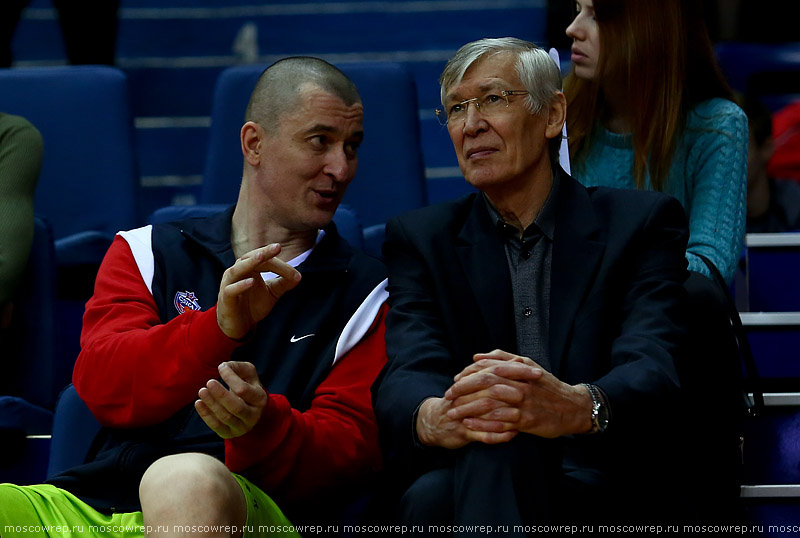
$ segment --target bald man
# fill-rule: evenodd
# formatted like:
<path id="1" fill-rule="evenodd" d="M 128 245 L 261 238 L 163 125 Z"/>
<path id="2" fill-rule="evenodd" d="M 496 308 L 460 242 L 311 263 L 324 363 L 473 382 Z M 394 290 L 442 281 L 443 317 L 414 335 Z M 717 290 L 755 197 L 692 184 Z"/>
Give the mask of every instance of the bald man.
<path id="1" fill-rule="evenodd" d="M 334 66 L 315 58 L 287 58 L 267 68 L 254 88 L 240 135 L 243 157 L 243 176 L 237 204 L 217 216 L 147 227 L 120 233 L 106 255 L 84 318 L 81 353 L 74 369 L 74 386 L 104 428 L 87 463 L 52 479 L 51 484 L 30 487 L 0 486 L 0 525 L 70 526 L 74 536 L 248 536 L 260 534 L 296 535 L 289 518 L 324 517 L 310 505 L 334 506 L 380 463 L 376 426 L 368 389 L 385 362 L 384 328 L 385 270 L 381 262 L 353 250 L 337 232 L 332 217 L 357 169 L 357 150 L 363 138 L 361 99 L 354 84 Z"/>

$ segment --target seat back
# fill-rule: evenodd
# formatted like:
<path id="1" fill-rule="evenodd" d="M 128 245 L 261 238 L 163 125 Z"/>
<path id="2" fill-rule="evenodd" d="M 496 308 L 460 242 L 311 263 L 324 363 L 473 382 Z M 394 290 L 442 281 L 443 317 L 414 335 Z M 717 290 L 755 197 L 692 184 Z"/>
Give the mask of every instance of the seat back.
<path id="1" fill-rule="evenodd" d="M 762 414 L 748 420 L 742 451 L 742 460 L 744 464 L 744 484 L 741 489 L 741 496 L 747 511 L 749 522 L 771 530 L 765 536 L 783 536 L 786 528 L 795 523 L 800 512 L 800 392 L 765 394 L 765 408 Z"/>
<path id="2" fill-rule="evenodd" d="M 800 233 L 779 233 L 777 234 L 746 234 L 745 285 L 746 301 L 743 305 L 751 312 L 800 312 L 800 283 L 796 277 L 800 268 Z"/>
<path id="3" fill-rule="evenodd" d="M 44 146 L 43 162 L 35 199 L 35 211 L 50 221 L 57 240 L 83 232 L 101 232 L 112 238 L 117 231 L 132 228 L 136 223 L 136 212 L 138 180 L 133 149 L 133 125 L 129 102 L 126 76 L 121 70 L 111 67 L 89 66 L 0 69 L 0 110 L 26 117 L 42 134 Z"/>
<path id="4" fill-rule="evenodd" d="M 24 326 L 19 335 L 22 341 L 22 352 L 20 358 L 24 370 L 21 377 L 23 390 L 21 395 L 29 402 L 52 410 L 61 389 L 70 382 L 71 368 L 56 364 L 55 337 L 56 267 L 55 260 L 53 230 L 47 221 L 40 217 L 34 217 L 34 237 L 26 270 L 16 303 L 17 312 Z"/>
<path id="5" fill-rule="evenodd" d="M 94 439 L 101 427 L 88 408 L 78 395 L 74 387 L 71 383 L 64 390 L 59 397 L 54 416 L 47 476 L 52 477 L 66 470 L 83 463 Z"/>
<path id="6" fill-rule="evenodd" d="M 55 362 L 54 324 L 56 273 L 53 232 L 48 222 L 37 215 L 34 219 L 34 233 L 26 268 L 13 300 L 14 307 L 11 328 L 4 333 L 3 348 L 4 375 L 0 382 L 0 393 L 18 396 L 34 405 L 52 409 L 62 387 L 57 385 L 63 377 Z"/>
<path id="7" fill-rule="evenodd" d="M 764 390 L 771 391 L 800 390 L 800 364 L 796 359 L 795 351 L 800 343 L 800 288 L 796 276 L 800 268 L 800 233 L 754 234 L 746 234 L 746 246 L 743 279 L 737 290 L 737 304 L 742 311 L 741 318 L 747 330 L 750 343 Z"/>
<path id="8" fill-rule="evenodd" d="M 734 42 L 719 42 L 714 48 L 722 71 L 732 88 L 742 93 L 749 93 L 757 96 L 770 110 L 775 111 L 800 98 L 800 42 L 770 43 Z"/>
<path id="9" fill-rule="evenodd" d="M 419 123 L 417 113 L 417 97 L 414 80 L 404 67 L 397 63 L 376 62 L 344 64 L 338 66 L 358 87 L 364 106 L 364 123 L 365 139 L 359 151 L 359 165 L 355 181 L 349 186 L 343 202 L 357 211 L 365 230 L 375 226 L 381 227 L 390 216 L 428 204 L 419 135 Z M 228 68 L 220 75 L 215 89 L 208 148 L 201 194 L 201 203 L 233 203 L 237 197 L 243 165 L 239 136 L 247 103 L 254 86 L 265 67 L 259 64 Z"/>
<path id="10" fill-rule="evenodd" d="M 52 229 L 43 218 L 34 217 L 34 236 L 25 273 L 13 301 L 14 313 L 7 340 L 3 338 L 3 355 L 4 371 L 0 386 L 0 429 L 14 430 L 29 434 L 46 434 L 50 432 L 53 408 L 59 392 L 69 381 L 69 374 L 66 369 L 57 363 L 55 349 L 55 301 L 56 271 Z"/>

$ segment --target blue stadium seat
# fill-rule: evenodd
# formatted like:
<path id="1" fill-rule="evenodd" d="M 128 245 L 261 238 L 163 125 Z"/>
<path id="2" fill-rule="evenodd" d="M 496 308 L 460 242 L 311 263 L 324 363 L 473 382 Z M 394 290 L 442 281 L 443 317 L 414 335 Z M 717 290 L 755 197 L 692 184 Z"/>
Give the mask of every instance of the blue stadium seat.
<path id="1" fill-rule="evenodd" d="M 800 233 L 781 233 L 779 234 L 746 234 L 746 247 L 745 272 L 747 301 L 745 305 L 746 310 L 752 312 L 800 312 L 800 281 L 797 277 L 800 272 Z"/>
<path id="2" fill-rule="evenodd" d="M 742 496 L 750 524 L 764 525 L 765 536 L 785 536 L 797 522 L 797 515 L 800 511 L 800 393 L 765 393 L 764 398 L 766 406 L 760 415 L 747 421 L 742 453 L 744 466 Z"/>
<path id="3" fill-rule="evenodd" d="M 742 320 L 758 371 L 761 384 L 765 391 L 800 391 L 800 363 L 797 359 L 797 350 L 800 346 L 800 312 L 741 312 L 740 316 Z"/>
<path id="4" fill-rule="evenodd" d="M 156 224 L 192 218 L 206 217 L 222 211 L 229 206 L 227 204 L 201 204 L 197 205 L 173 205 L 160 208 L 154 211 L 147 219 L 147 224 Z"/>
<path id="5" fill-rule="evenodd" d="M 133 123 L 130 109 L 126 76 L 120 69 L 102 66 L 72 66 L 0 70 L 0 110 L 24 116 L 40 130 L 44 143 L 44 157 L 35 200 L 35 210 L 52 224 L 56 241 L 56 252 L 59 265 L 99 262 L 117 231 L 132 228 L 136 223 L 138 181 L 133 149 Z"/>
<path id="6" fill-rule="evenodd" d="M 427 204 L 427 194 L 420 145 L 415 83 L 407 70 L 399 64 L 386 62 L 340 64 L 339 66 L 358 86 L 364 104 L 365 116 L 364 121 L 365 139 L 359 151 L 359 168 L 354 182 L 349 187 L 343 202 L 355 210 L 363 221 L 366 251 L 379 254 L 383 238 L 383 226 L 389 217 Z M 228 68 L 220 75 L 215 90 L 208 147 L 200 203 L 231 203 L 236 200 L 242 172 L 242 158 L 239 135 L 247 102 L 258 78 L 266 65 L 248 65 Z"/>
<path id="7" fill-rule="evenodd" d="M 736 300 L 759 373 L 767 390 L 791 391 L 800 390 L 800 363 L 795 355 L 800 343 L 800 280 L 796 277 L 800 269 L 800 234 L 793 233 L 775 234 L 747 234 L 743 276 L 736 284 Z"/>
<path id="8" fill-rule="evenodd" d="M 0 70 L 0 110 L 25 116 L 42 134 L 44 146 L 43 162 L 35 199 L 35 211 L 47 219 L 54 229 L 57 278 L 56 332 L 58 363 L 72 365 L 79 351 L 79 338 L 84 304 L 91 294 L 96 271 L 116 232 L 136 227 L 139 190 L 133 143 L 133 126 L 126 75 L 119 69 L 105 66 L 67 66 Z"/>
<path id="9" fill-rule="evenodd" d="M 761 414 L 748 420 L 743 455 L 745 467 L 744 483 L 752 485 L 763 484 L 800 484 L 800 392 L 793 393 L 768 393 L 764 395 L 765 406 Z"/>
<path id="10" fill-rule="evenodd" d="M 69 384 L 60 395 L 55 412 L 47 474 L 48 478 L 54 476 L 61 472 L 84 462 L 93 440 L 99 431 L 101 427 L 88 408 L 78 395 L 73 385 Z"/>
<path id="11" fill-rule="evenodd" d="M 765 408 L 755 417 L 748 419 L 742 448 L 743 474 L 742 497 L 750 524 L 765 526 L 766 536 L 780 536 L 786 533 L 770 530 L 793 524 L 800 509 L 800 391 L 800 363 L 797 359 L 797 350 L 800 346 L 800 283 L 796 277 L 800 268 L 800 234 L 747 234 L 743 284 L 737 286 L 737 301 L 758 370 L 761 388 L 767 391 L 764 395 Z"/>
<path id="12" fill-rule="evenodd" d="M 153 224 L 186 219 L 188 218 L 208 216 L 221 211 L 229 206 L 226 204 L 201 204 L 190 206 L 184 206 L 176 205 L 160 208 L 152 213 L 148 219 L 148 223 Z M 350 208 L 341 203 L 334 216 L 334 221 L 341 236 L 345 238 L 353 247 L 363 249 L 364 245 L 363 231 L 357 214 Z"/>
<path id="13" fill-rule="evenodd" d="M 52 229 L 44 219 L 35 216 L 33 242 L 24 276 L 14 300 L 14 314 L 9 340 L 4 339 L 1 351 L 4 367 L 1 385 L 7 389 L 0 396 L 0 482 L 11 482 L 19 484 L 39 483 L 44 479 L 49 442 L 46 437 L 51 431 L 54 405 L 59 392 L 69 381 L 69 373 L 56 361 L 54 315 L 56 271 Z"/>
<path id="14" fill-rule="evenodd" d="M 52 229 L 43 218 L 34 217 L 34 237 L 26 271 L 14 301 L 15 309 L 10 342 L 4 342 L 3 356 L 4 368 L 4 379 L 2 385 L 12 387 L 8 394 L 0 395 L 0 428 L 17 430 L 29 434 L 49 434 L 52 420 L 52 410 L 59 392 L 69 381 L 69 373 L 56 364 L 54 315 L 55 301 L 56 272 Z"/>
<path id="15" fill-rule="evenodd" d="M 800 41 L 779 43 L 721 42 L 714 47 L 721 70 L 733 88 L 742 93 L 749 92 L 759 96 L 760 100 L 771 110 L 775 111 L 800 98 Z"/>

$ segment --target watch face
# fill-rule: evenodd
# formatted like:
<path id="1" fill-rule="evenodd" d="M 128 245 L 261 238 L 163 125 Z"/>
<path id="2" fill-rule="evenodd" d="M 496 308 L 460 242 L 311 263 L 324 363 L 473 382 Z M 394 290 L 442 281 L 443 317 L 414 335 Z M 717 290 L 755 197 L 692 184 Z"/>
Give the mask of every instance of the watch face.
<path id="1" fill-rule="evenodd" d="M 609 422 L 609 412 L 598 389 L 590 384 L 583 384 L 587 389 L 592 399 L 592 413 L 591 417 L 592 425 L 592 429 L 589 433 L 604 432 Z"/>
<path id="2" fill-rule="evenodd" d="M 601 403 L 598 410 L 597 417 L 597 423 L 599 427 L 600 431 L 604 431 L 608 425 L 609 421 L 609 416 L 607 407 Z"/>

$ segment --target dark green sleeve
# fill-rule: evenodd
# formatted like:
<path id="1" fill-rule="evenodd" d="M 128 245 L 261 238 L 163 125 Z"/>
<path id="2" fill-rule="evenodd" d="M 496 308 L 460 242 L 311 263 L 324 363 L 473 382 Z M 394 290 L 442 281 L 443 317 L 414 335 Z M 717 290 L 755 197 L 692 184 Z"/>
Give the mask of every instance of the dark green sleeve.
<path id="1" fill-rule="evenodd" d="M 34 194 L 41 166 L 43 145 L 41 135 L 35 127 L 22 117 L 0 113 L 0 305 L 12 297 L 26 264 L 33 236 L 33 214 Z"/>

